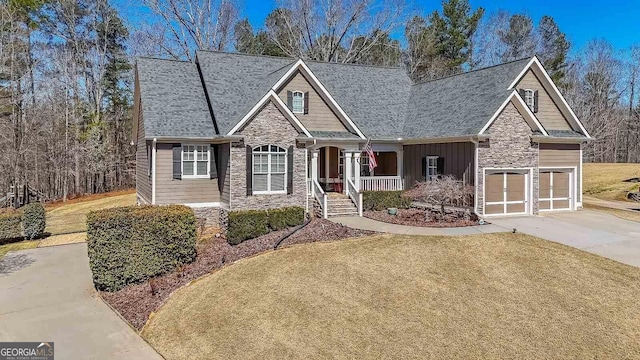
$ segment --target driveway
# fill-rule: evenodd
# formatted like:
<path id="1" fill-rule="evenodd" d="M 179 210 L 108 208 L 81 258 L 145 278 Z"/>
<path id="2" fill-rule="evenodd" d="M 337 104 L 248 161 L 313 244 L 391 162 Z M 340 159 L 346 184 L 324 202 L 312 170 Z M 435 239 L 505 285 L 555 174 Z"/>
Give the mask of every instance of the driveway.
<path id="1" fill-rule="evenodd" d="M 598 212 L 583 210 L 584 211 L 549 214 L 543 216 L 490 219 L 491 223 L 509 230 L 514 228 L 521 232 L 545 239 L 565 244 L 627 264 L 640 267 L 640 223 L 626 220 L 610 215 Z"/>
<path id="2" fill-rule="evenodd" d="M 133 330 L 98 297 L 92 283 L 89 269 L 86 243 L 19 251 L 7 254 L 0 262 L 0 341 L 53 341 L 55 345 L 56 359 L 162 359 L 159 355 Z"/>

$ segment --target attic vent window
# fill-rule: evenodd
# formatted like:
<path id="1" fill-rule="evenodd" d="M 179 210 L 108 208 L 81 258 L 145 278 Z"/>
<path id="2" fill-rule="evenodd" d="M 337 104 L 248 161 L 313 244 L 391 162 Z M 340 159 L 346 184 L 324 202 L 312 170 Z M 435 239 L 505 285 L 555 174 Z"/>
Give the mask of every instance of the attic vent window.
<path id="1" fill-rule="evenodd" d="M 293 94 L 292 105 L 292 109 L 293 113 L 304 113 L 304 93 L 299 91 L 294 91 Z"/>
<path id="2" fill-rule="evenodd" d="M 538 110 L 538 103 L 537 105 L 538 98 L 538 92 L 534 90 L 530 89 L 523 89 L 525 90 L 521 90 L 521 94 L 523 98 L 523 99 L 532 112 L 536 113 Z"/>

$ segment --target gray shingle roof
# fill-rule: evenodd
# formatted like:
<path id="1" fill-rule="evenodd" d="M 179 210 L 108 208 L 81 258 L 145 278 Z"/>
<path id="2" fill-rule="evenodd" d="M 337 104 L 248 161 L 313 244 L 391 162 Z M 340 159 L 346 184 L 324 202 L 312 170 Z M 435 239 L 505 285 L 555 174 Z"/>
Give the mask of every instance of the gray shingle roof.
<path id="1" fill-rule="evenodd" d="M 367 137 L 382 138 L 399 138 L 402 134 L 402 125 L 406 116 L 407 103 L 411 89 L 412 82 L 403 68 L 395 68 L 313 62 L 306 62 L 309 68 L 354 123 Z"/>
<path id="2" fill-rule="evenodd" d="M 215 135 L 215 130 L 196 65 L 190 62 L 157 59 L 141 58 L 137 60 L 137 67 L 143 110 L 143 119 L 146 138 L 159 137 L 173 137 L 210 138 Z"/>
<path id="3" fill-rule="evenodd" d="M 310 133 L 313 137 L 318 138 L 332 138 L 349 139 L 354 138 L 352 139 L 357 139 L 360 137 L 357 135 L 349 132 L 341 131 L 310 131 Z"/>
<path id="4" fill-rule="evenodd" d="M 414 138 L 431 137 L 448 137 L 478 134 L 482 128 L 499 108 L 513 90 L 508 90 L 509 86 L 524 68 L 530 59 L 521 60 L 414 85 L 412 91 L 406 118 L 403 129 L 405 136 Z"/>
<path id="5" fill-rule="evenodd" d="M 213 111 L 213 115 L 221 134 L 226 134 L 242 119 L 286 72 L 296 60 L 291 58 L 282 58 L 225 53 L 220 52 L 198 51 L 196 55 L 200 66 Z"/>
<path id="6" fill-rule="evenodd" d="M 367 137 L 379 139 L 449 137 L 476 135 L 513 91 L 507 89 L 531 59 L 524 59 L 414 85 L 403 68 L 397 68 L 325 63 L 312 61 L 305 62 L 314 74 L 348 116 Z M 144 115 L 146 136 L 201 137 L 215 137 L 214 119 L 220 135 L 228 133 L 294 64 L 297 59 L 246 55 L 220 52 L 198 51 L 196 55 L 202 77 L 194 63 L 143 58 L 138 61 L 138 68 Z M 312 132 L 312 136 L 325 138 L 355 136 L 348 133 Z M 575 132 L 548 131 L 552 137 L 584 136 Z M 202 79 L 208 93 L 213 115 L 212 119 L 203 88 Z"/>

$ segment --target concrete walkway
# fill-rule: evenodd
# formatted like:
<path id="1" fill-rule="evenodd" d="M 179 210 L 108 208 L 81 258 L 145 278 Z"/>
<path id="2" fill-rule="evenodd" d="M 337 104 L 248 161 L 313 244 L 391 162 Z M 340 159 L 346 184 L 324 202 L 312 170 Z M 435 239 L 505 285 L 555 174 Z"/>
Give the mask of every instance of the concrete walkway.
<path id="1" fill-rule="evenodd" d="M 92 283 L 88 261 L 86 244 L 77 244 L 34 249 L 8 253 L 0 262 L 0 341 L 53 341 L 55 345 L 55 359 L 162 359 L 150 346 L 98 297 Z"/>
<path id="2" fill-rule="evenodd" d="M 352 228 L 379 232 L 395 234 L 412 235 L 467 235 L 488 233 L 505 232 L 510 230 L 505 228 L 491 224 L 465 227 L 451 228 L 440 228 L 420 227 L 391 224 L 363 217 L 340 217 L 330 218 L 329 220 Z"/>
<path id="3" fill-rule="evenodd" d="M 583 200 L 585 204 L 590 204 L 605 207 L 616 209 L 629 210 L 636 209 L 640 208 L 640 203 L 636 202 L 628 202 L 620 201 L 606 200 L 585 196 Z"/>

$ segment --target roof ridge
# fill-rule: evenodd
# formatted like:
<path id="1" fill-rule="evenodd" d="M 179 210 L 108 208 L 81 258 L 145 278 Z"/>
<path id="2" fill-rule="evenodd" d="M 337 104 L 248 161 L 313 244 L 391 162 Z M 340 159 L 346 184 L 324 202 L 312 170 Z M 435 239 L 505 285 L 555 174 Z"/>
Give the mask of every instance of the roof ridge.
<path id="1" fill-rule="evenodd" d="M 170 61 L 174 62 L 185 63 L 189 63 L 193 64 L 195 62 L 187 60 L 183 60 L 167 58 L 163 58 L 148 56 L 137 56 L 136 59 L 137 60 L 143 59 L 150 60 Z"/>
<path id="2" fill-rule="evenodd" d="M 468 71 L 450 75 L 445 76 L 434 79 L 427 80 L 419 82 L 415 82 L 412 86 L 422 85 L 423 84 L 430 83 L 454 77 L 468 74 L 473 73 L 498 67 L 505 65 L 507 65 L 526 60 L 530 61 L 535 55 L 527 57 L 502 63 L 489 66 Z"/>
<path id="3" fill-rule="evenodd" d="M 389 66 L 375 65 L 363 64 L 349 63 L 331 62 L 308 59 L 303 59 L 299 57 L 282 56 L 278 56 L 259 54 L 250 54 L 238 52 L 225 51 L 211 50 L 200 49 L 196 52 L 201 52 L 219 54 L 235 55 L 251 57 L 259 57 L 275 59 L 290 59 L 296 61 L 299 59 L 303 60 L 306 63 L 315 63 L 337 65 L 368 67 L 376 68 L 393 69 L 397 70 L 404 68 L 401 66 Z"/>

